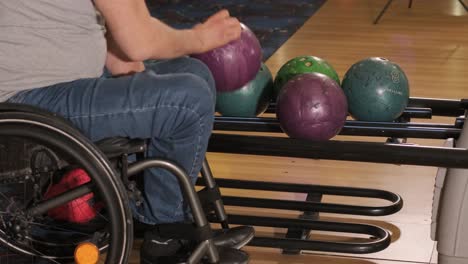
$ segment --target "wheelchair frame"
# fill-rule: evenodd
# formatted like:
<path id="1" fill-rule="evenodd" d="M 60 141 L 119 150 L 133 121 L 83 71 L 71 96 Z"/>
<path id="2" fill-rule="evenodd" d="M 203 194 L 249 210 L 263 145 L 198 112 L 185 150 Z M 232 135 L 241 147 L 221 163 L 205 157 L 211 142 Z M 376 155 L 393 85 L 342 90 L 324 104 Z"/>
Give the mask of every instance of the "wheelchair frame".
<path id="1" fill-rule="evenodd" d="M 98 185 L 103 191 L 99 193 L 110 206 L 116 204 L 120 206 L 120 215 L 116 215 L 115 210 L 110 210 L 111 226 L 112 232 L 109 245 L 101 249 L 107 249 L 106 263 L 110 264 L 127 263 L 133 239 L 133 222 L 128 203 L 127 193 L 122 183 L 127 179 L 118 180 L 106 157 L 88 140 L 68 124 L 66 120 L 50 113 L 32 107 L 15 104 L 0 104 L 0 136 L 24 136 L 54 146 L 61 150 L 68 150 L 67 154 L 72 156 L 89 174 L 96 183 L 88 183 L 36 204 L 24 213 L 25 219 L 46 213 L 49 210 L 92 192 L 94 184 Z M 178 179 L 182 190 L 190 206 L 196 227 L 202 231 L 200 242 L 185 263 L 199 263 L 204 256 L 212 263 L 217 263 L 219 259 L 218 251 L 213 243 L 210 225 L 205 216 L 197 195 L 185 171 L 175 163 L 160 159 L 147 159 L 128 165 L 128 171 L 124 172 L 125 177 L 134 175 L 147 168 L 156 167 L 168 170 Z M 104 180 L 111 184 L 116 184 L 117 197 L 111 197 L 109 189 L 105 185 Z M 18 247 L 12 246 L 3 239 L 0 239 L 9 248 L 26 254 L 30 253 Z M 93 165 L 102 166 L 101 170 L 96 170 Z M 53 256 L 46 256 L 52 261 L 57 262 Z M 40 134 L 37 127 L 43 130 Z M 61 136 L 69 140 L 65 142 Z M 3 231 L 4 236 L 8 234 Z"/>

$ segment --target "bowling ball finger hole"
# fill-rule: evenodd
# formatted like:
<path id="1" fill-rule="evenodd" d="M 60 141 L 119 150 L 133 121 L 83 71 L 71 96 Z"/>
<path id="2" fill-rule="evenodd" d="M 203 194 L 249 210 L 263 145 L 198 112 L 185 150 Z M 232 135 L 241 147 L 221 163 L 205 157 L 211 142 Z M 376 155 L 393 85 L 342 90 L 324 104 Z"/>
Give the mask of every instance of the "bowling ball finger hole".
<path id="1" fill-rule="evenodd" d="M 300 61 L 302 62 L 307 60 L 308 59 L 304 57 L 299 60 Z"/>
<path id="2" fill-rule="evenodd" d="M 305 65 L 307 67 L 311 67 L 313 63 L 311 62 L 306 62 Z"/>
<path id="3" fill-rule="evenodd" d="M 383 61 L 388 61 L 388 59 L 382 57 L 378 58 Z"/>

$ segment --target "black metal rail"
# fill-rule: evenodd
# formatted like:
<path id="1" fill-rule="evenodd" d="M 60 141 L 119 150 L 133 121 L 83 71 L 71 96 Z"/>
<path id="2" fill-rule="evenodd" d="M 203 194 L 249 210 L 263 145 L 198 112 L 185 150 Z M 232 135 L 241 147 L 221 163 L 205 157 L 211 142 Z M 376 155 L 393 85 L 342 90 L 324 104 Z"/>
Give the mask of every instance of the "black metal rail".
<path id="1" fill-rule="evenodd" d="M 416 107 L 407 107 L 403 113 L 402 113 L 401 117 L 406 118 L 414 118 L 427 119 L 431 119 L 433 115 L 431 110 L 430 108 Z M 276 111 L 276 103 L 271 103 L 268 108 L 267 107 L 266 113 L 275 113 Z"/>
<path id="2" fill-rule="evenodd" d="M 432 108 L 432 115 L 445 116 L 450 116 L 455 117 L 459 116 L 464 115 L 465 110 L 468 109 L 468 99 L 460 99 L 458 100 L 446 99 L 424 98 L 414 97 L 410 98 L 408 106 L 411 107 L 415 107 Z"/>
<path id="3" fill-rule="evenodd" d="M 256 190 L 297 193 L 303 193 L 316 198 L 303 201 L 243 197 L 221 196 L 225 205 L 300 211 L 304 213 L 299 219 L 242 215 L 228 215 L 229 223 L 233 224 L 287 228 L 289 232 L 282 238 L 261 236 L 257 235 L 249 245 L 254 246 L 280 248 L 287 254 L 296 254 L 303 250 L 309 250 L 360 254 L 376 252 L 385 249 L 390 243 L 390 236 L 388 231 L 376 226 L 360 224 L 354 224 L 325 221 L 318 221 L 319 212 L 374 216 L 380 216 L 392 214 L 397 212 L 403 207 L 403 199 L 398 195 L 387 191 L 372 189 L 330 186 L 282 183 L 258 181 L 250 181 L 226 179 L 216 179 L 218 187 L 251 190 Z M 320 231 L 341 232 L 365 235 L 370 237 L 364 242 L 357 243 L 320 241 L 308 238 L 311 230 Z M 389 201 L 390 205 L 378 206 L 365 206 L 324 203 L 320 202 L 322 195 L 374 198 Z M 211 215 L 210 222 L 221 222 L 217 216 Z M 201 177 L 196 185 L 205 185 L 205 181 Z"/>
<path id="4" fill-rule="evenodd" d="M 437 139 L 458 138 L 461 131 L 460 126 L 463 125 L 464 119 L 458 119 L 458 125 L 421 123 L 375 122 L 354 121 L 348 120 L 339 135 L 371 136 L 380 137 L 415 138 Z M 230 117 L 215 117 L 214 130 L 236 131 L 282 133 L 279 121 L 275 118 L 268 118 L 260 117 L 252 118 Z"/>
<path id="5" fill-rule="evenodd" d="M 315 240 L 307 240 L 288 238 L 278 238 L 257 236 L 248 245 L 263 247 L 272 247 L 286 249 L 310 250 L 328 252 L 337 252 L 359 254 L 371 253 L 380 251 L 388 247 L 391 241 L 389 232 L 379 227 L 372 225 L 336 222 L 313 221 L 309 220 L 271 217 L 255 216 L 233 215 L 227 215 L 231 224 L 248 225 L 253 223 L 257 226 L 262 226 L 284 228 L 297 228 L 310 230 L 325 231 L 348 233 L 366 235 L 370 237 L 366 242 L 330 242 Z M 216 222 L 216 218 L 210 218 L 210 221 Z"/>
<path id="6" fill-rule="evenodd" d="M 303 158 L 368 162 L 398 164 L 428 166 L 456 168 L 468 168 L 468 149 L 435 147 L 401 144 L 390 144 L 367 142 L 339 141 L 335 140 L 320 142 L 314 142 L 303 140 L 289 138 L 258 136 L 251 136 L 220 134 L 213 134 L 207 151 L 216 152 L 257 155 L 293 157 Z"/>
<path id="7" fill-rule="evenodd" d="M 389 215 L 397 212 L 403 207 L 403 201 L 400 196 L 388 191 L 372 189 L 315 185 L 284 183 L 279 183 L 260 181 L 249 181 L 217 178 L 216 180 L 218 187 L 251 190 L 256 190 L 297 193 L 303 193 L 307 194 L 311 193 L 325 195 L 372 198 L 385 200 L 391 203 L 389 205 L 379 206 L 362 206 L 303 201 L 298 201 L 244 197 L 223 196 L 222 199 L 225 205 L 275 209 L 317 212 L 321 212 L 345 214 L 373 216 L 380 216 Z M 204 185 L 202 181 L 198 181 L 197 185 Z"/>
<path id="8" fill-rule="evenodd" d="M 456 117 L 464 114 L 465 110 L 468 109 L 468 99 L 455 100 L 449 99 L 422 98 L 419 97 L 412 97 L 409 101 L 407 110 L 405 114 L 409 117 L 416 118 L 431 118 L 426 116 L 428 112 L 420 111 L 421 108 L 427 108 L 431 109 L 431 115 L 440 116 L 447 116 Z M 267 110 L 267 113 L 274 113 L 276 108 L 276 104 L 272 103 Z M 412 109 L 416 109 L 416 112 L 411 111 Z"/>

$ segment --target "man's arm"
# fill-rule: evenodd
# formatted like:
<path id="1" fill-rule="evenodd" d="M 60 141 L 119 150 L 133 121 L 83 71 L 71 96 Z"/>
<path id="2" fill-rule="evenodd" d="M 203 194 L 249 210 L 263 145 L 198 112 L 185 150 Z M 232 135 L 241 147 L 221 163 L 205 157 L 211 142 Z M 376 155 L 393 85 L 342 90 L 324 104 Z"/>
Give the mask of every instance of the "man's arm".
<path id="1" fill-rule="evenodd" d="M 137 72 L 141 72 L 145 70 L 145 65 L 140 61 L 130 61 L 127 57 L 119 48 L 116 44 L 109 31 L 106 35 L 107 44 L 107 48 L 106 67 L 110 72 L 114 76 L 129 75 Z"/>
<path id="2" fill-rule="evenodd" d="M 159 20 L 151 17 L 144 0 L 95 0 L 95 4 L 97 8 L 102 14 L 106 21 L 107 28 L 110 32 L 117 46 L 130 61 L 142 61 L 148 59 L 163 59 L 172 58 L 195 53 L 201 53 L 216 48 L 236 39 L 240 36 L 240 25 L 237 19 L 230 17 L 229 13 L 224 10 L 217 13 L 208 19 L 205 23 L 198 25 L 192 29 L 180 30 L 175 29 L 165 24 Z"/>

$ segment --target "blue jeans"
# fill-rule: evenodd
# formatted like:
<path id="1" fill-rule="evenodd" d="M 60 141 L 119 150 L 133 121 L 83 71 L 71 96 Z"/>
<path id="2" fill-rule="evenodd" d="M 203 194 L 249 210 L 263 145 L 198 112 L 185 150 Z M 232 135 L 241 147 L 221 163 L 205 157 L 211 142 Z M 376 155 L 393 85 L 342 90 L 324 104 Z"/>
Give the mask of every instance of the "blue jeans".
<path id="1" fill-rule="evenodd" d="M 85 135 L 94 141 L 109 137 L 119 136 L 124 137 L 150 139 L 147 156 L 174 160 L 185 169 L 194 184 L 204 159 L 213 124 L 215 99 L 215 88 L 214 81 L 207 67 L 198 60 L 186 57 L 171 60 L 147 62 L 145 71 L 134 75 L 112 78 L 104 75 L 100 78 L 84 79 L 21 92 L 10 99 L 9 102 L 23 103 L 36 106 L 64 116 Z M 188 216 L 177 179 L 167 171 L 160 169 L 148 169 L 144 176 L 144 188 L 145 200 L 142 206 L 133 206 L 135 218 L 147 224 L 167 223 L 187 220 Z"/>

